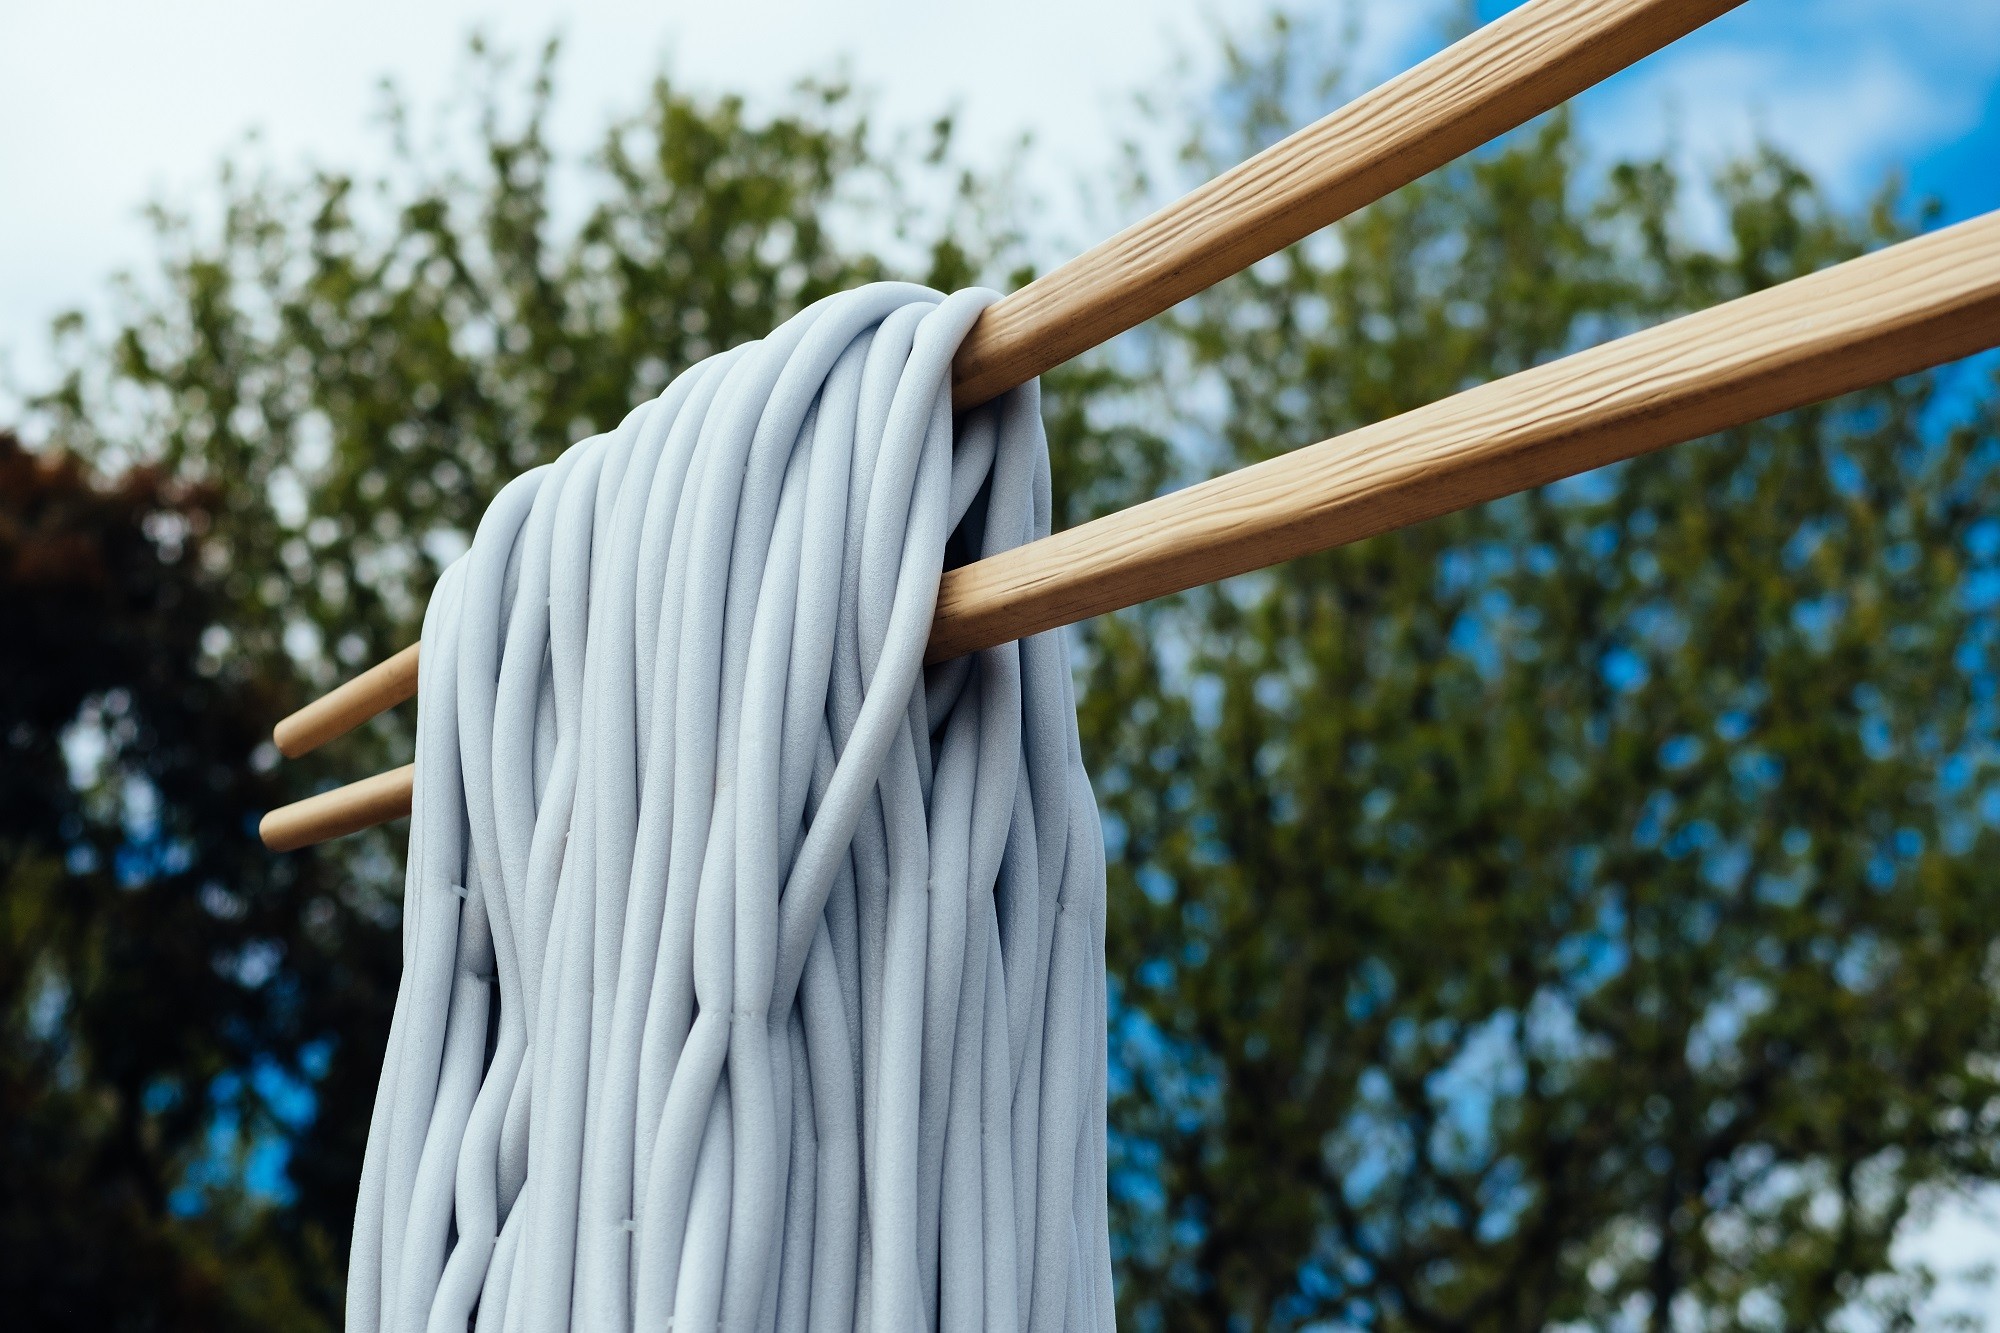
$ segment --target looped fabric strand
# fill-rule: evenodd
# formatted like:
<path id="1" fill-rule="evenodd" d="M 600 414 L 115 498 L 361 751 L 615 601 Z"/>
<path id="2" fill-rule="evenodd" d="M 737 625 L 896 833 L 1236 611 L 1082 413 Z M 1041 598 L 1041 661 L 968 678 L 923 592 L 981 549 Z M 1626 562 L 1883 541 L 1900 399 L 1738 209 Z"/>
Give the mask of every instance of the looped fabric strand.
<path id="1" fill-rule="evenodd" d="M 444 572 L 426 616 L 400 987 L 360 1183 L 346 1313 L 353 1333 L 542 1333 L 549 1330 L 1105 1329 L 1113 1326 L 1106 1204 L 1104 866 L 1100 827 L 1080 755 L 1066 648 L 1057 631 L 926 669 L 922 661 L 942 570 L 1048 534 L 1051 479 L 1035 384 L 953 420 L 949 368 L 958 345 L 993 294 L 881 283 L 820 301 L 768 337 L 697 364 L 620 424 L 509 484 L 490 505 L 468 553 Z"/>

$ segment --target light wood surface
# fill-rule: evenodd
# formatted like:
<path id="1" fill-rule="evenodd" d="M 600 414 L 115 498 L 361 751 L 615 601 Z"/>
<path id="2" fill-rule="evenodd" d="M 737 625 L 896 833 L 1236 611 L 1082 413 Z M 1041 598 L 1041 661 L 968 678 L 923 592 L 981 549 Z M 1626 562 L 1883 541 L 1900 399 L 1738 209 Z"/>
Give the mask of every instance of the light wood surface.
<path id="1" fill-rule="evenodd" d="M 1468 391 L 1400 416 L 1176 492 L 945 574 L 928 651 L 931 662 L 1354 541 L 2000 345 L 2000 211 Z"/>
<path id="2" fill-rule="evenodd" d="M 1471 33 L 1435 56 L 1342 107 L 990 307 L 975 324 L 954 362 L 954 400 L 960 408 L 983 402 L 1076 356 L 1525 122 L 1743 2 L 1739 0 L 1532 0 Z"/>
<path id="3" fill-rule="evenodd" d="M 954 361 L 954 402 L 960 409 L 989 400 L 1162 311 L 1541 113 L 1743 2 L 1739 0 L 1530 0 L 1430 58 L 996 303 L 976 322 Z M 406 669 L 393 658 L 281 722 L 275 734 L 280 752 L 296 758 L 413 696 L 416 686 L 414 645 Z"/>
<path id="4" fill-rule="evenodd" d="M 274 729 L 273 739 L 281 754 L 294 759 L 332 740 L 417 694 L 420 644 L 412 644 L 280 721 Z"/>
<path id="5" fill-rule="evenodd" d="M 1163 497 L 946 574 L 933 625 L 928 660 L 940 660 L 1400 527 L 2000 345 L 2000 211 L 1453 396 L 1449 399 Z M 272 813 L 298 846 L 356 830 L 348 805 L 334 805 L 348 823 L 302 810 L 307 802 Z M 312 801 L 399 778 L 387 773 Z M 403 776 L 399 804 L 385 819 L 408 811 L 408 777 Z"/>
<path id="6" fill-rule="evenodd" d="M 406 765 L 268 812 L 259 823 L 260 840 L 271 850 L 285 852 L 337 838 L 409 815 L 411 809 L 415 766 Z"/>

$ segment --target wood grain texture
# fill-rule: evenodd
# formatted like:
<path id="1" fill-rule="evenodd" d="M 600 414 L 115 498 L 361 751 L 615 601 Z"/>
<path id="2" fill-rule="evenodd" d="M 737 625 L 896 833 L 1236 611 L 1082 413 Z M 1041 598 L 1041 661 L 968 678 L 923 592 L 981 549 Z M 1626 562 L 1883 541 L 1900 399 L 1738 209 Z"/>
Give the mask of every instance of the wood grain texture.
<path id="1" fill-rule="evenodd" d="M 417 694 L 420 645 L 414 643 L 278 722 L 273 731 L 273 740 L 282 755 L 294 759 L 346 733 L 384 711 L 413 697 Z"/>
<path id="2" fill-rule="evenodd" d="M 945 574 L 926 660 L 936 661 L 1360 539 L 2000 345 L 2000 213 L 1993 213 L 1454 396 L 1415 411 L 1229 474 Z"/>
<path id="3" fill-rule="evenodd" d="M 954 361 L 954 400 L 961 408 L 984 402 L 1105 341 L 1568 99 L 1730 9 L 1743 0 L 1531 0 L 1421 63 L 991 306 L 975 325 Z"/>
<path id="4" fill-rule="evenodd" d="M 1533 0 L 1196 190 L 1191 194 L 996 303 L 975 324 L 954 361 L 954 402 L 960 409 L 988 400 L 1101 343 L 1539 114 L 1741 3 L 1737 0 Z M 280 722 L 273 735 L 282 754 L 297 758 L 415 695 L 416 645 L 397 655 Z"/>
<path id="5" fill-rule="evenodd" d="M 1363 538 L 2000 345 L 2000 211 L 1454 396 L 1449 399 L 1143 504 L 944 575 L 927 656 L 933 662 Z M 267 844 L 283 849 L 337 837 L 409 812 L 411 771 L 403 768 L 271 813 L 263 824 Z"/>
<path id="6" fill-rule="evenodd" d="M 410 814 L 412 804 L 414 765 L 400 767 L 271 811 L 260 820 L 259 835 L 266 847 L 276 852 L 290 851 L 354 833 Z"/>

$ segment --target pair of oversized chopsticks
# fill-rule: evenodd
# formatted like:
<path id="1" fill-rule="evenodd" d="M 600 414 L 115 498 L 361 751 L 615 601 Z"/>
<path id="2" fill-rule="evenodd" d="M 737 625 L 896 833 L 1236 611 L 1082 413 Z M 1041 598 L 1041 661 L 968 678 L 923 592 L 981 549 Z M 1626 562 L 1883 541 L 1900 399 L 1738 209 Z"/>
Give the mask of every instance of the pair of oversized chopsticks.
<path id="1" fill-rule="evenodd" d="M 1374 535 L 2000 345 L 2000 213 L 1990 214 L 1531 370 L 1103 518 L 943 575 L 927 655 L 933 662 Z M 962 408 L 986 401 L 1139 323 L 1556 105 L 1739 4 L 1742 0 L 1533 0 L 987 309 L 954 362 L 954 402 Z M 269 848 L 290 851 L 409 814 L 414 770 L 408 765 L 270 812 L 259 828 Z M 416 694 L 419 647 L 413 645 L 279 723 L 273 738 L 284 755 L 300 756 Z"/>

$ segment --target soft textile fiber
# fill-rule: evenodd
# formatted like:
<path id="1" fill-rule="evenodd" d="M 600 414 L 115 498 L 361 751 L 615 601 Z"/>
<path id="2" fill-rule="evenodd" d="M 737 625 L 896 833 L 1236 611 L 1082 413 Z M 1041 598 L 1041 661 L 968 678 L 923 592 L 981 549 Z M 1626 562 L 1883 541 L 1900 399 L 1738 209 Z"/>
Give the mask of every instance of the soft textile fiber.
<path id="1" fill-rule="evenodd" d="M 1045 536 L 1051 524 L 1047 448 L 1032 383 L 953 421 L 950 362 L 990 294 L 879 284 L 820 301 L 765 339 L 697 364 L 620 424 L 506 486 L 438 585 L 424 622 L 415 791 L 403 919 L 404 971 L 366 1149 L 348 1281 L 350 1331 L 975 1329 L 1109 1330 L 1113 1323 L 1106 1211 L 1104 869 L 1099 821 L 1080 758 L 1066 648 L 1058 631 L 926 669 L 922 661 L 942 569 Z"/>

